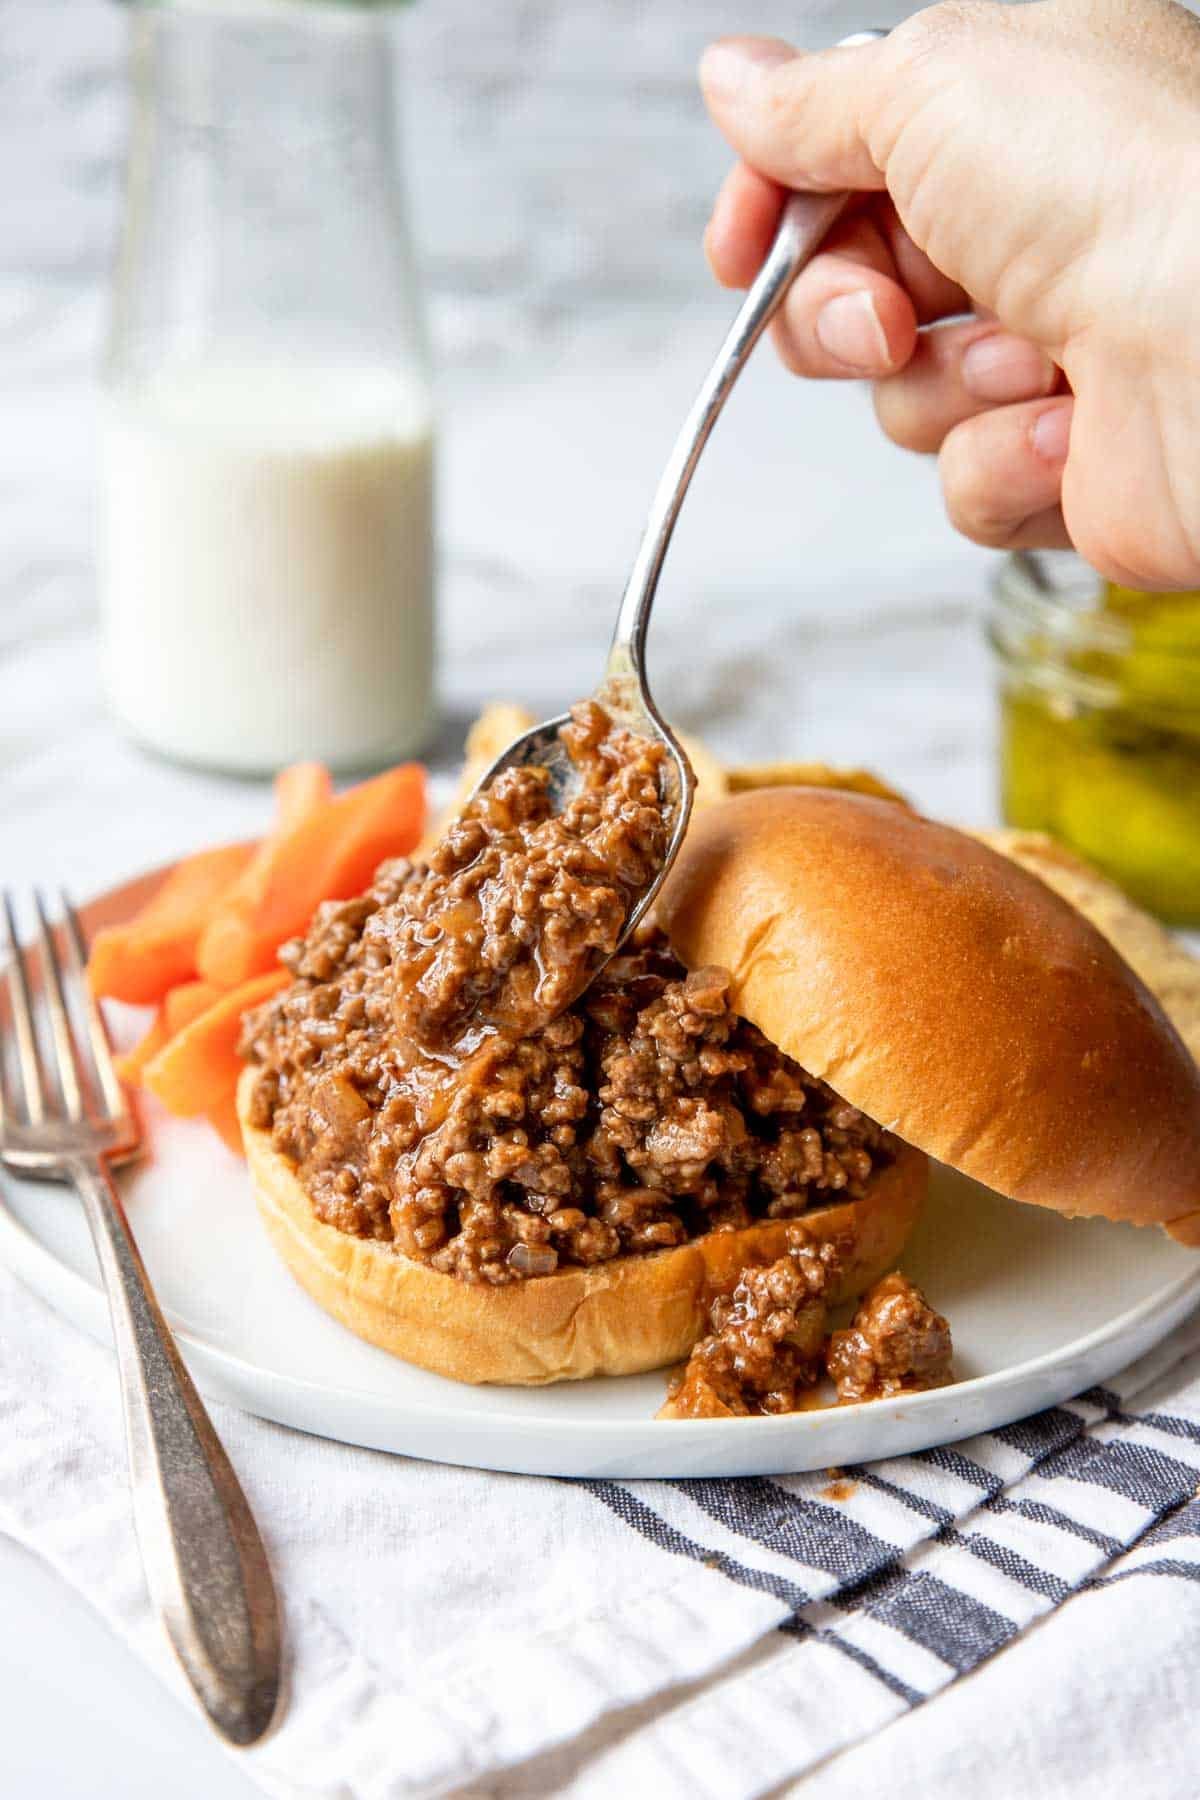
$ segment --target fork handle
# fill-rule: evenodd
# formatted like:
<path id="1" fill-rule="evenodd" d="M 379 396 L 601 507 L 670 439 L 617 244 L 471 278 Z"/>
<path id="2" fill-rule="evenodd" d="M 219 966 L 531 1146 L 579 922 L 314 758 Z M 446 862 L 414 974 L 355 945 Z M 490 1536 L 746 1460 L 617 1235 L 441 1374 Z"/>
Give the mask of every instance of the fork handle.
<path id="1" fill-rule="evenodd" d="M 160 1311 L 108 1166 L 102 1158 L 71 1163 L 71 1176 L 82 1198 L 109 1303 L 121 1384 L 136 1530 L 150 1597 L 192 1686 L 215 1728 L 236 1745 L 252 1744 L 266 1731 L 276 1706 L 280 1681 L 280 1622 L 276 1596 L 266 1554 L 247 1501 Z"/>

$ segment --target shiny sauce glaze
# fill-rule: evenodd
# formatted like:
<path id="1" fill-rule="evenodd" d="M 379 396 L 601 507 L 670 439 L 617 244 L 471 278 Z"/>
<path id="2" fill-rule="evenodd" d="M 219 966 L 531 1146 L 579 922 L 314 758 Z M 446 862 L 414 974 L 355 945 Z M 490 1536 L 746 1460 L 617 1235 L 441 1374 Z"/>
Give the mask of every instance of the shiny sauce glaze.
<path id="1" fill-rule="evenodd" d="M 683 969 L 660 934 L 647 929 L 596 973 L 622 936 L 631 904 L 663 852 L 665 827 L 657 790 L 661 748 L 614 727 L 593 702 L 575 709 L 567 740 L 584 788 L 563 814 L 552 817 L 541 771 L 506 771 L 451 827 L 427 864 L 385 864 L 367 895 L 320 908 L 307 935 L 283 951 L 294 983 L 246 1022 L 242 1052 L 259 1067 L 251 1119 L 294 1164 L 321 1220 L 352 1235 L 393 1243 L 405 1254 L 467 1281 L 501 1284 L 680 1245 L 699 1234 L 800 1217 L 809 1205 L 860 1198 L 873 1170 L 891 1157 L 886 1133 L 770 1044 L 731 1008 L 727 971 Z"/>

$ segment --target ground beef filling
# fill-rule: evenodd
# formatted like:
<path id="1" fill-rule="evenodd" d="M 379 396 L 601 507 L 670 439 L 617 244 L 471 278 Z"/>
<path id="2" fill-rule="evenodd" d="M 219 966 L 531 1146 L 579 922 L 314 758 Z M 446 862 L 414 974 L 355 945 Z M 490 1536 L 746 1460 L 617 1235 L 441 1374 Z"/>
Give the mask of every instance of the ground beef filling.
<path id="1" fill-rule="evenodd" d="M 686 1366 L 670 1385 L 661 1416 L 675 1419 L 792 1412 L 800 1407 L 823 1373 L 823 1353 L 827 1340 L 826 1285 L 841 1253 L 835 1244 L 809 1247 L 800 1242 L 784 1257 L 766 1267 L 746 1269 L 731 1296 L 718 1296 L 711 1304 L 711 1332 L 696 1345 Z"/>
<path id="2" fill-rule="evenodd" d="M 870 1401 L 946 1385 L 951 1379 L 952 1342 L 948 1322 L 930 1307 L 919 1289 L 898 1271 L 883 1278 L 864 1295 L 848 1329 L 828 1333 L 825 1293 L 844 1250 L 837 1243 L 807 1246 L 798 1225 L 797 1240 L 787 1255 L 767 1267 L 747 1269 L 731 1297 L 718 1297 L 711 1306 L 711 1332 L 697 1344 L 686 1366 L 671 1384 L 660 1418 L 706 1418 L 792 1412 L 810 1404 L 823 1375 L 833 1381 L 840 1404 Z"/>
<path id="3" fill-rule="evenodd" d="M 319 907 L 308 934 L 280 953 L 294 984 L 246 1022 L 242 1052 L 260 1067 L 252 1120 L 294 1164 L 321 1220 L 469 1281 L 499 1284 L 674 1246 L 711 1229 L 738 1229 L 759 1218 L 796 1218 L 814 1201 L 859 1197 L 887 1145 L 879 1128 L 776 1050 L 729 1006 L 729 974 L 713 968 L 687 972 L 652 931 L 614 958 L 634 901 L 662 863 L 666 831 L 659 791 L 661 747 L 613 726 L 601 707 L 584 702 L 562 734 L 581 778 L 580 794 L 554 817 L 544 770 L 506 771 L 452 825 L 427 864 L 387 863 L 361 899 Z"/>
<path id="4" fill-rule="evenodd" d="M 843 1403 L 867 1401 L 946 1385 L 951 1379 L 952 1338 L 947 1320 L 930 1306 L 921 1291 L 902 1274 L 896 1271 L 882 1279 L 865 1295 L 848 1330 L 833 1332 L 825 1357 L 827 1370 Z"/>
<path id="5" fill-rule="evenodd" d="M 288 949 L 296 983 L 249 1020 L 242 1049 L 261 1069 L 252 1119 L 296 1165 L 319 1217 L 347 1233 L 392 1242 L 404 1253 L 466 1280 L 500 1283 L 672 1246 L 711 1229 L 738 1229 L 759 1218 L 798 1218 L 810 1204 L 861 1197 L 873 1169 L 888 1158 L 885 1133 L 780 1052 L 730 1008 L 728 974 L 716 968 L 688 972 L 672 957 L 662 936 L 645 930 L 560 1017 L 523 1038 L 495 1031 L 459 1062 L 416 1055 L 394 1030 L 395 981 L 387 927 L 375 925 L 407 891 L 408 871 L 393 864 L 362 899 L 322 911 L 307 940 Z"/>
<path id="6" fill-rule="evenodd" d="M 401 885 L 390 905 L 376 910 L 366 924 L 366 937 L 389 958 L 396 1035 L 433 1054 L 470 1052 L 490 1029 L 523 1038 L 559 1015 L 583 990 L 594 971 L 618 947 L 633 905 L 663 866 L 669 834 L 660 791 L 664 746 L 614 726 L 602 708 L 590 701 L 577 705 L 560 736 L 579 777 L 579 792 L 560 813 L 553 813 L 548 770 L 524 767 L 505 771 L 467 806 L 422 867 Z"/>

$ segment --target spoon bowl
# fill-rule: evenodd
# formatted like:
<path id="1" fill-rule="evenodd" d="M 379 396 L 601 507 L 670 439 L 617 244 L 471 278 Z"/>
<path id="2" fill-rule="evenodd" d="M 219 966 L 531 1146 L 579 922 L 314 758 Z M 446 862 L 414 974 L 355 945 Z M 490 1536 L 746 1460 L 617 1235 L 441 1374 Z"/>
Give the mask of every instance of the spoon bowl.
<path id="1" fill-rule="evenodd" d="M 660 800 L 669 832 L 663 861 L 651 881 L 641 890 L 628 915 L 621 940 L 623 945 L 652 906 L 682 845 L 691 812 L 696 784 L 691 764 L 673 732 L 658 713 L 646 687 L 629 672 L 615 673 L 610 659 L 610 669 L 594 697 L 614 723 L 643 738 L 662 745 L 667 752 L 660 769 Z M 567 712 L 536 726 L 517 738 L 493 763 L 477 783 L 473 795 L 485 790 L 499 775 L 509 769 L 537 767 L 547 770 L 551 812 L 560 815 L 583 788 L 579 770 L 566 750 L 560 731 L 572 721 Z"/>

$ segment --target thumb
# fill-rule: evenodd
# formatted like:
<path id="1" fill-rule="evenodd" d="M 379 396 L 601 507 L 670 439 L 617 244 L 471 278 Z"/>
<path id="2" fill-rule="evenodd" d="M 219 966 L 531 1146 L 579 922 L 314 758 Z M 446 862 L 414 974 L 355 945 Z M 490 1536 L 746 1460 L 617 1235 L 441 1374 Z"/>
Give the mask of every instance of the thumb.
<path id="1" fill-rule="evenodd" d="M 804 55 L 777 38 L 727 37 L 709 46 L 700 62 L 700 84 L 714 123 L 747 164 L 789 189 L 869 191 L 882 189 L 886 183 L 867 146 L 863 122 L 875 112 L 874 99 L 892 62 L 886 40 Z"/>

